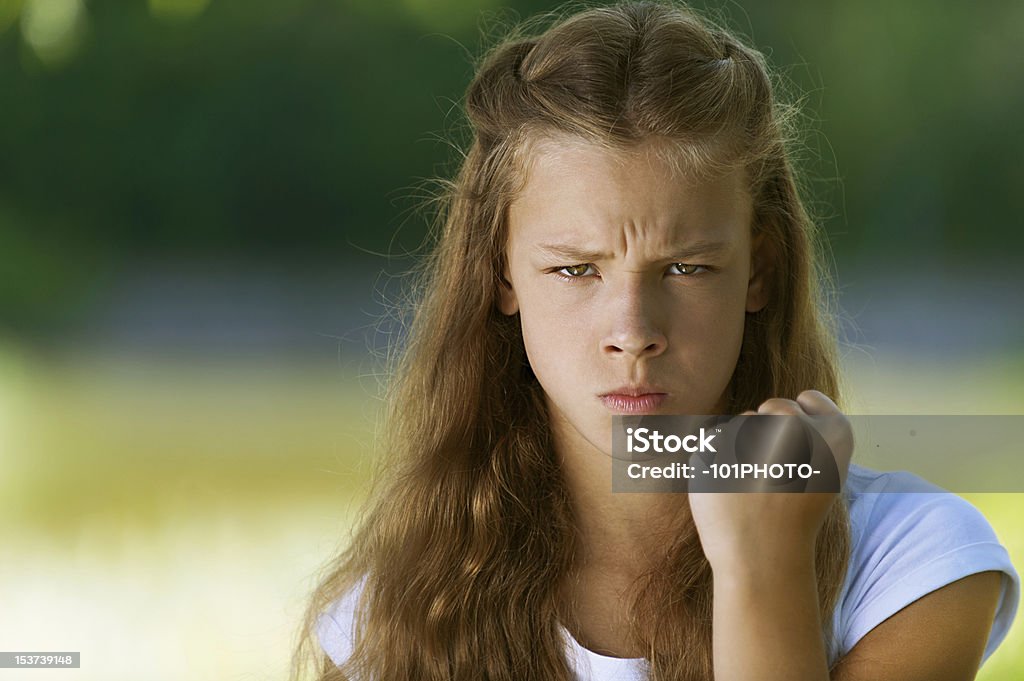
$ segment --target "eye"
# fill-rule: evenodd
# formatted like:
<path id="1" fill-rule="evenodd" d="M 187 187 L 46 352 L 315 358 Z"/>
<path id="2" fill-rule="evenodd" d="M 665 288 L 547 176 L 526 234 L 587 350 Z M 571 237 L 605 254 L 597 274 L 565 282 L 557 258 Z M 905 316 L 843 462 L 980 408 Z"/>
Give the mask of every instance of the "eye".
<path id="1" fill-rule="evenodd" d="M 702 265 L 698 265 L 683 263 L 673 263 L 670 267 L 670 269 L 674 269 L 676 273 L 690 276 L 701 273 L 695 270 L 710 271 L 709 267 Z"/>
<path id="2" fill-rule="evenodd" d="M 591 268 L 591 264 L 578 264 L 576 265 L 565 266 L 554 270 L 558 275 L 565 279 L 579 279 L 586 275 Z"/>

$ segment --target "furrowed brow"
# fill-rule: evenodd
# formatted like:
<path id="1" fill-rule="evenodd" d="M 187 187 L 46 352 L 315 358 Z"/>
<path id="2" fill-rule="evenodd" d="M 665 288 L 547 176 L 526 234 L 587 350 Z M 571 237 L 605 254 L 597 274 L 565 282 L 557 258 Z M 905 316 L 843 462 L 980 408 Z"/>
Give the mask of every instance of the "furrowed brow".
<path id="1" fill-rule="evenodd" d="M 673 257 L 684 258 L 691 258 L 695 256 L 711 256 L 718 255 L 730 252 L 735 244 L 729 241 L 704 239 L 700 239 L 681 245 L 675 249 Z"/>
<path id="2" fill-rule="evenodd" d="M 596 262 L 611 259 L 613 254 L 601 251 L 582 249 L 569 244 L 538 244 L 535 249 L 539 254 L 567 262 L 578 263 Z M 732 250 L 732 242 L 704 239 L 699 239 L 674 247 L 664 259 L 675 259 L 681 263 L 689 258 L 722 254 Z"/>
<path id="3" fill-rule="evenodd" d="M 604 252 L 581 249 L 571 245 L 565 244 L 540 244 L 535 249 L 538 253 L 544 256 L 548 256 L 554 259 L 567 262 L 578 263 L 595 262 L 609 259 L 611 254 Z"/>

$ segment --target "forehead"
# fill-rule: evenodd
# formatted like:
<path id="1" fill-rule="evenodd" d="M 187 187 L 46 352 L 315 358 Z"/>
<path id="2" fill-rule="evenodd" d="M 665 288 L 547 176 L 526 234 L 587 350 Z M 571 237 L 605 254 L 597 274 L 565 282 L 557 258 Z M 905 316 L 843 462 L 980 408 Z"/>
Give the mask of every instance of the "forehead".
<path id="1" fill-rule="evenodd" d="M 712 230 L 722 234 L 749 226 L 751 206 L 746 174 L 740 166 L 705 174 L 682 173 L 665 148 L 652 141 L 630 151 L 609 150 L 580 140 L 542 139 L 530 145 L 525 164 L 524 182 L 509 210 L 510 229 L 538 236 L 556 230 L 586 231 L 629 224 L 668 228 L 685 227 L 692 230 Z"/>

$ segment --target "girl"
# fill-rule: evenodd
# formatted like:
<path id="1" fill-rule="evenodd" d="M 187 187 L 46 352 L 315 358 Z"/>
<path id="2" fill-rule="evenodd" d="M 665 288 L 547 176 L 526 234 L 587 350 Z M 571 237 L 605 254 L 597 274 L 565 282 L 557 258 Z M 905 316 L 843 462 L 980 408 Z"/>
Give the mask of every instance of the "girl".
<path id="1" fill-rule="evenodd" d="M 624 413 L 837 415 L 841 401 L 834 340 L 812 224 L 798 197 L 787 146 L 792 111 L 777 103 L 763 56 L 682 6 L 661 2 L 628 2 L 573 14 L 533 37 L 524 29 L 494 48 L 479 66 L 464 102 L 475 136 L 455 181 L 448 185 L 440 240 L 422 271 L 421 297 L 389 392 L 381 484 L 349 548 L 335 560 L 310 605 L 294 671 L 298 680 L 306 654 L 316 657 L 318 678 L 370 680 L 534 680 L 601 679 L 966 681 L 1004 637 L 1017 605 L 1019 579 L 985 519 L 968 503 L 907 474 L 882 474 L 851 465 L 842 494 L 612 494 L 610 481 L 611 415 Z M 878 494 L 898 488 L 927 494 Z"/>

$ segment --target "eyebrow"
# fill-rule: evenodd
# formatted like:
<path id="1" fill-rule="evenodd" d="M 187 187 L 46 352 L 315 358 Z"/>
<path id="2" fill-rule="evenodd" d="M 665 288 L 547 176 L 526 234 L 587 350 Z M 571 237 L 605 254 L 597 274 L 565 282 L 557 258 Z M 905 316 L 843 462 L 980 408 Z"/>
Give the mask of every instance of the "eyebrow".
<path id="1" fill-rule="evenodd" d="M 540 254 L 575 263 L 587 263 L 611 259 L 613 255 L 607 252 L 581 249 L 570 244 L 538 244 L 534 250 Z M 731 250 L 733 243 L 726 241 L 700 239 L 674 247 L 666 259 L 677 258 L 681 261 L 686 258 L 721 254 Z"/>

